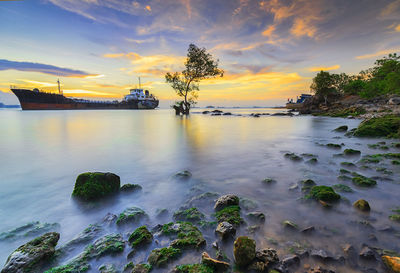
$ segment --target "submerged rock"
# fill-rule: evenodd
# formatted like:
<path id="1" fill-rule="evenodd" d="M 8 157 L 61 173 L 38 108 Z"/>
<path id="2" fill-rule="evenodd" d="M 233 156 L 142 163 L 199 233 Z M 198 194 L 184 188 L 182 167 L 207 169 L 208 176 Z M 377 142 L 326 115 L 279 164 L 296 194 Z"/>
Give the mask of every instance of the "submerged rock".
<path id="1" fill-rule="evenodd" d="M 370 211 L 370 207 L 368 202 L 367 201 L 363 199 L 361 199 L 357 200 L 357 201 L 353 203 L 353 206 L 361 211 L 368 212 Z"/>
<path id="2" fill-rule="evenodd" d="M 81 173 L 77 178 L 74 189 L 72 195 L 85 200 L 92 200 L 101 198 L 110 195 L 119 191 L 120 187 L 120 177 L 115 174 L 107 172 L 108 173 L 94 172 Z"/>
<path id="3" fill-rule="evenodd" d="M 220 222 L 228 222 L 233 225 L 236 226 L 238 226 L 244 222 L 240 215 L 240 207 L 236 205 L 232 206 L 231 206 L 223 208 L 223 209 L 216 212 L 215 216 L 220 224 Z"/>
<path id="4" fill-rule="evenodd" d="M 214 268 L 208 266 L 203 264 L 185 264 L 187 265 L 182 265 L 176 266 L 172 272 L 173 273 L 214 273 Z"/>
<path id="5" fill-rule="evenodd" d="M 130 192 L 137 191 L 142 189 L 142 186 L 138 184 L 125 184 L 121 186 L 120 190 L 126 192 Z"/>
<path id="6" fill-rule="evenodd" d="M 372 118 L 361 122 L 357 129 L 355 130 L 354 135 L 360 137 L 379 137 L 400 138 L 400 116 L 390 115 L 380 117 Z"/>
<path id="7" fill-rule="evenodd" d="M 230 237 L 234 237 L 236 233 L 236 229 L 233 225 L 228 222 L 224 221 L 224 222 L 219 223 L 215 231 L 222 239 L 226 239 Z"/>
<path id="8" fill-rule="evenodd" d="M 153 236 L 147 228 L 146 226 L 142 226 L 138 228 L 130 235 L 128 240 L 131 245 L 133 248 L 137 248 L 151 243 L 153 239 Z"/>
<path id="9" fill-rule="evenodd" d="M 148 263 L 152 266 L 157 267 L 155 268 L 164 267 L 173 260 L 177 259 L 181 254 L 181 250 L 171 247 L 167 247 L 163 248 L 153 249 L 148 258 Z"/>
<path id="10" fill-rule="evenodd" d="M 175 221 L 186 221 L 196 223 L 204 219 L 205 217 L 205 215 L 198 210 L 198 209 L 194 207 L 184 210 L 180 210 L 174 213 L 173 217 Z"/>
<path id="11" fill-rule="evenodd" d="M 246 236 L 240 236 L 235 240 L 234 245 L 234 255 L 236 263 L 239 266 L 245 266 L 251 263 L 255 257 L 256 255 L 256 244 L 254 240 Z"/>
<path id="12" fill-rule="evenodd" d="M 257 251 L 256 252 L 256 258 L 261 261 L 265 263 L 265 264 L 267 267 L 270 263 L 271 264 L 279 262 L 279 258 L 277 254 L 277 251 L 271 248 L 267 248 Z"/>
<path id="13" fill-rule="evenodd" d="M 30 222 L 24 225 L 14 229 L 4 232 L 0 233 L 0 241 L 13 240 L 21 238 L 33 236 L 37 236 L 51 231 L 55 231 L 59 229 L 60 225 L 57 223 L 42 223 L 38 221 L 33 221 L 35 222 Z"/>
<path id="14" fill-rule="evenodd" d="M 239 205 L 239 197 L 236 197 L 238 196 L 231 194 L 227 194 L 229 195 L 224 195 L 218 198 L 215 204 L 214 209 L 217 211 L 224 209 L 225 207 Z"/>
<path id="15" fill-rule="evenodd" d="M 99 273 L 116 273 L 118 272 L 115 266 L 116 265 L 110 264 L 103 264 L 105 265 L 101 265 L 98 270 L 99 270 Z"/>
<path id="16" fill-rule="evenodd" d="M 198 248 L 202 247 L 207 243 L 199 229 L 192 224 L 187 222 L 183 222 L 175 223 L 171 222 L 162 226 L 162 234 L 169 236 L 175 236 L 178 238 L 171 242 L 170 246 L 174 248 L 180 248 L 178 249 L 189 248 Z"/>
<path id="17" fill-rule="evenodd" d="M 137 222 L 147 217 L 147 214 L 141 209 L 137 207 L 126 208 L 121 214 L 120 213 L 116 222 L 117 226 L 118 225 L 130 222 Z"/>
<path id="18" fill-rule="evenodd" d="M 338 127 L 333 131 L 340 132 L 346 132 L 348 130 L 348 126 L 347 125 L 343 125 Z"/>
<path id="19" fill-rule="evenodd" d="M 275 179 L 271 178 L 266 178 L 262 180 L 262 183 L 267 185 L 276 183 L 277 181 Z"/>
<path id="20" fill-rule="evenodd" d="M 326 186 L 314 186 L 311 188 L 310 195 L 311 197 L 317 200 L 327 202 L 332 202 L 337 201 L 340 199 L 340 195 L 336 193 L 332 187 Z"/>
<path id="21" fill-rule="evenodd" d="M 109 234 L 102 237 L 95 241 L 93 245 L 88 245 L 90 246 L 86 248 L 86 256 L 92 258 L 98 258 L 103 256 L 122 252 L 124 250 L 125 246 L 125 242 L 121 235 L 119 234 Z"/>
<path id="22" fill-rule="evenodd" d="M 174 178 L 183 179 L 189 179 L 192 175 L 193 174 L 189 171 L 188 170 L 184 170 L 184 171 L 179 172 L 174 175 Z"/>
<path id="23" fill-rule="evenodd" d="M 345 192 L 349 193 L 354 192 L 352 188 L 346 185 L 342 184 L 336 184 L 331 187 L 336 191 L 341 192 Z"/>
<path id="24" fill-rule="evenodd" d="M 247 217 L 253 221 L 263 223 L 261 222 L 265 222 L 265 214 L 261 212 L 257 211 L 253 212 L 249 212 L 247 215 Z"/>
<path id="25" fill-rule="evenodd" d="M 148 273 L 150 272 L 152 268 L 151 265 L 147 264 L 137 264 L 137 266 L 136 264 L 131 272 L 132 273 Z"/>
<path id="26" fill-rule="evenodd" d="M 288 220 L 286 220 L 282 222 L 283 227 L 286 229 L 293 230 L 297 230 L 299 229 L 298 225 Z"/>
<path id="27" fill-rule="evenodd" d="M 286 153 L 284 156 L 284 157 L 296 162 L 302 161 L 303 159 L 303 158 L 293 153 Z"/>
<path id="28" fill-rule="evenodd" d="M 366 177 L 357 173 L 353 173 L 354 177 L 352 178 L 352 182 L 357 185 L 363 187 L 371 187 L 376 185 L 377 183 L 374 179 Z"/>
<path id="29" fill-rule="evenodd" d="M 50 232 L 38 237 L 27 243 L 21 246 L 17 249 L 9 256 L 1 273 L 22 273 L 34 271 L 37 267 L 50 260 L 55 252 L 55 246 L 56 246 L 60 236 L 60 234 L 55 232 Z"/>

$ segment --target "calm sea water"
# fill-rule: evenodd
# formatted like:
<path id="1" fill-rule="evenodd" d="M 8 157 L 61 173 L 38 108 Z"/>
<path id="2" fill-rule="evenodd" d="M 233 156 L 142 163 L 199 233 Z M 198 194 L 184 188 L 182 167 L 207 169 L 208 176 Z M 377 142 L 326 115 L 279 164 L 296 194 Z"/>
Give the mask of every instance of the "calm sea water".
<path id="1" fill-rule="evenodd" d="M 366 146 L 379 140 L 348 138 L 331 130 L 341 125 L 347 125 L 351 128 L 358 126 L 359 120 L 307 116 L 295 117 L 263 116 L 259 118 L 248 117 L 248 113 L 283 111 L 271 109 L 229 109 L 235 113 L 240 113 L 245 116 L 211 116 L 194 113 L 187 118 L 175 116 L 171 110 L 133 111 L 36 111 L 0 110 L 0 232 L 10 230 L 32 221 L 59 223 L 60 240 L 59 245 L 65 243 L 90 224 L 98 222 L 108 213 L 118 214 L 128 206 L 142 207 L 150 215 L 149 226 L 161 222 L 154 217 L 158 208 L 167 208 L 171 213 L 162 223 L 169 221 L 172 215 L 188 198 L 203 192 L 233 193 L 253 201 L 254 208 L 247 209 L 262 211 L 267 215 L 265 224 L 252 236 L 256 238 L 258 247 L 275 247 L 281 255 L 290 253 L 293 244 L 327 250 L 335 254 L 343 254 L 340 247 L 345 243 L 352 243 L 358 250 L 363 243 L 399 251 L 398 237 L 400 226 L 388 219 L 391 210 L 400 205 L 398 197 L 400 169 L 388 161 L 378 166 L 387 168 L 394 173 L 384 175 L 373 166 L 369 169 L 356 169 L 360 173 L 369 176 L 377 176 L 378 185 L 372 189 L 357 188 L 349 182 L 337 181 L 341 161 L 359 162 L 360 157 L 346 158 L 333 156 L 341 151 L 329 149 L 320 144 L 335 143 L 344 143 L 345 147 L 361 150 L 363 155 L 383 152 Z M 138 193 L 120 195 L 106 201 L 89 205 L 81 204 L 70 197 L 78 174 L 87 171 L 109 171 L 120 175 L 122 183 L 136 183 L 143 186 L 143 190 Z M 343 183 L 353 187 L 355 193 L 341 193 L 348 201 L 342 201 L 329 210 L 316 203 L 305 203 L 299 200 L 303 196 L 300 189 L 288 190 L 291 185 L 305 178 L 313 178 L 318 184 L 327 185 Z M 287 219 L 293 221 L 303 228 L 313 225 L 318 231 L 317 235 L 305 237 L 298 234 L 286 234 L 281 227 L 281 222 Z M 0 262 L 4 263 L 7 257 L 13 250 L 33 237 L 0 241 Z M 318 155 L 318 163 L 314 165 L 293 162 L 284 158 L 286 151 Z M 373 211 L 368 215 L 357 213 L 350 204 L 360 198 L 368 199 Z M 193 175 L 190 181 L 178 181 L 172 178 L 175 172 L 189 170 Z M 277 180 L 275 185 L 265 186 L 260 181 L 269 176 Z M 209 249 L 215 238 L 212 231 L 205 233 Z M 395 229 L 391 232 L 381 231 L 388 224 Z M 210 213 L 213 207 L 199 207 L 203 212 Z M 359 221 L 370 221 L 372 228 L 363 226 Z M 147 259 L 145 253 L 135 258 L 139 261 Z M 121 266 L 127 262 L 126 256 L 121 258 Z M 248 234 L 244 226 L 238 233 Z M 231 256 L 231 244 L 225 250 Z M 372 234 L 377 240 L 370 241 Z M 279 245 L 271 244 L 275 239 Z M 191 259 L 198 260 L 199 254 Z"/>

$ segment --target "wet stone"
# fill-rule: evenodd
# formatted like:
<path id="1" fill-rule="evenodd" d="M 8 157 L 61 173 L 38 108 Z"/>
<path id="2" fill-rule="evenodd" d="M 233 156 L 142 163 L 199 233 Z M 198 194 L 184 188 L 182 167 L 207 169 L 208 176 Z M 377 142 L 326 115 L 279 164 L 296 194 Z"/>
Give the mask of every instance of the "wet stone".
<path id="1" fill-rule="evenodd" d="M 230 206 L 239 205 L 239 199 L 236 195 L 228 194 L 229 195 L 224 195 L 218 198 L 215 204 L 214 209 L 217 211 L 224 209 L 226 207 Z"/>
<path id="2" fill-rule="evenodd" d="M 226 239 L 232 237 L 234 237 L 236 233 L 236 229 L 233 225 L 228 222 L 224 221 L 224 222 L 219 223 L 215 231 L 222 239 Z"/>

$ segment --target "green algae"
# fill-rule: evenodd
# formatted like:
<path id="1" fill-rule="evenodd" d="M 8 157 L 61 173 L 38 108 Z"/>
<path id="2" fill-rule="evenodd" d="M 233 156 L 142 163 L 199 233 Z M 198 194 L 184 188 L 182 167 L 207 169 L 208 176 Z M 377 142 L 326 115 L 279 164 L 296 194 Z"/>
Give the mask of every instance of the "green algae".
<path id="1" fill-rule="evenodd" d="M 133 248 L 135 248 L 149 244 L 152 242 L 153 236 L 147 228 L 146 226 L 142 226 L 138 228 L 130 235 L 128 240 Z"/>
<path id="2" fill-rule="evenodd" d="M 119 191 L 120 187 L 120 177 L 112 173 L 88 172 L 80 174 L 77 178 L 74 189 L 72 195 L 79 198 L 86 200 L 92 200 L 101 198 L 110 195 Z"/>
<path id="3" fill-rule="evenodd" d="M 176 267 L 175 268 L 174 272 L 179 273 L 213 273 L 215 272 L 214 268 L 207 266 L 203 264 L 189 264 L 187 265 L 180 265 Z"/>
<path id="4" fill-rule="evenodd" d="M 327 146 L 326 147 L 334 149 L 340 149 L 343 147 L 339 144 L 329 143 L 325 145 Z"/>
<path id="5" fill-rule="evenodd" d="M 340 199 L 340 195 L 336 193 L 332 187 L 326 186 L 313 186 L 310 191 L 309 196 L 309 197 L 314 199 L 323 201 L 328 202 L 332 202 L 337 201 Z"/>
<path id="6" fill-rule="evenodd" d="M 194 207 L 184 210 L 180 210 L 174 213 L 173 217 L 175 221 L 180 221 L 197 223 L 205 218 L 205 215 L 198 210 L 198 209 Z"/>
<path id="7" fill-rule="evenodd" d="M 355 130 L 354 135 L 360 137 L 379 137 L 396 138 L 400 138 L 400 116 L 390 115 L 380 117 L 372 118 L 361 122 L 357 129 Z"/>
<path id="8" fill-rule="evenodd" d="M 244 222 L 240 215 L 240 207 L 236 205 L 234 206 L 229 206 L 215 213 L 215 217 L 217 218 L 218 222 L 222 222 L 226 221 L 235 226 L 238 226 Z"/>
<path id="9" fill-rule="evenodd" d="M 346 185 L 342 184 L 336 184 L 331 187 L 336 191 L 341 192 L 345 192 L 349 193 L 354 192 L 352 188 Z"/>
<path id="10" fill-rule="evenodd" d="M 137 207 L 132 207 L 126 209 L 121 213 L 119 215 L 116 222 L 117 225 L 123 224 L 129 222 L 137 222 L 146 217 L 147 217 L 147 214 L 141 209 Z"/>
<path id="11" fill-rule="evenodd" d="M 168 263 L 178 258 L 182 253 L 183 252 L 179 249 L 171 247 L 164 247 L 166 248 L 153 249 L 148 258 L 148 263 L 152 266 L 156 267 L 157 268 L 161 267 L 165 267 Z"/>
<path id="12" fill-rule="evenodd" d="M 371 187 L 376 185 L 377 183 L 374 179 L 366 177 L 360 174 L 354 172 L 352 173 L 354 177 L 352 178 L 352 182 L 357 185 L 363 187 Z"/>
<path id="13" fill-rule="evenodd" d="M 343 154 L 347 156 L 359 155 L 362 153 L 358 150 L 353 149 L 347 148 L 349 149 L 345 149 L 343 152 Z"/>

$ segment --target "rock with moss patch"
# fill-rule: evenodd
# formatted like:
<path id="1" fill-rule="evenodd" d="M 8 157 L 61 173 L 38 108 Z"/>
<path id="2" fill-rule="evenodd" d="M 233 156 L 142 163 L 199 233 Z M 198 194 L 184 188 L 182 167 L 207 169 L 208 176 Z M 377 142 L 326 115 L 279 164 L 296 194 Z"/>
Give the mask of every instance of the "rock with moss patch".
<path id="1" fill-rule="evenodd" d="M 98 270 L 99 270 L 99 273 L 118 273 L 118 271 L 115 266 L 114 264 L 104 264 L 100 266 Z"/>
<path id="2" fill-rule="evenodd" d="M 340 126 L 335 129 L 334 130 L 334 131 L 339 132 L 346 132 L 348 130 L 348 126 L 347 125 L 344 125 Z"/>
<path id="3" fill-rule="evenodd" d="M 400 160 L 393 160 L 390 162 L 394 165 L 400 165 Z"/>
<path id="4" fill-rule="evenodd" d="M 234 206 L 225 207 L 224 209 L 223 209 L 215 213 L 215 217 L 216 217 L 219 223 L 222 222 L 226 221 L 235 226 L 238 226 L 244 222 L 240 215 L 240 207 L 236 205 Z"/>
<path id="5" fill-rule="evenodd" d="M 336 184 L 331 187 L 336 191 L 341 192 L 351 193 L 354 192 L 352 188 L 346 185 L 342 184 Z"/>
<path id="6" fill-rule="evenodd" d="M 239 197 L 235 195 L 231 194 L 227 194 L 229 195 L 224 195 L 218 198 L 216 201 L 214 208 L 214 210 L 218 211 L 224 209 L 225 207 L 232 206 L 236 205 L 237 207 L 239 204 Z"/>
<path id="7" fill-rule="evenodd" d="M 226 221 L 219 223 L 215 231 L 222 239 L 232 238 L 234 237 L 236 233 L 236 229 L 233 225 L 228 222 L 224 222 Z"/>
<path id="8" fill-rule="evenodd" d="M 299 162 L 303 160 L 303 158 L 302 157 L 297 155 L 294 153 L 285 153 L 284 157 L 296 162 Z"/>
<path id="9" fill-rule="evenodd" d="M 310 191 L 309 195 L 313 198 L 320 201 L 329 202 L 334 202 L 339 200 L 340 199 L 340 195 L 336 193 L 332 187 L 326 186 L 313 186 Z"/>
<path id="10" fill-rule="evenodd" d="M 282 223 L 283 227 L 288 230 L 298 230 L 299 228 L 297 224 L 293 223 L 293 222 L 288 220 L 284 220 Z"/>
<path id="11" fill-rule="evenodd" d="M 2 273 L 21 273 L 30 272 L 34 271 L 38 267 L 45 262 L 49 261 L 55 252 L 55 246 L 56 246 L 60 236 L 60 234 L 55 232 L 50 232 L 36 238 L 29 242 L 21 246 L 12 253 L 11 254 L 6 261 L 5 265 L 1 272 Z"/>
<path id="12" fill-rule="evenodd" d="M 361 211 L 368 212 L 370 211 L 370 207 L 369 203 L 365 200 L 364 199 L 360 199 L 353 203 L 353 205 L 354 207 Z"/>
<path id="13" fill-rule="evenodd" d="M 38 221 L 33 221 L 21 226 L 11 230 L 4 232 L 0 233 L 0 241 L 6 241 L 19 239 L 42 235 L 42 234 L 53 231 L 57 231 L 60 227 L 61 226 L 57 223 L 42 223 Z"/>
<path id="14" fill-rule="evenodd" d="M 349 167 L 355 167 L 356 165 L 354 163 L 350 162 L 342 162 L 340 163 L 342 166 Z"/>
<path id="15" fill-rule="evenodd" d="M 142 226 L 138 228 L 130 235 L 128 240 L 132 247 L 133 248 L 139 248 L 139 247 L 147 245 L 151 243 L 153 239 L 153 236 L 146 226 Z"/>
<path id="16" fill-rule="evenodd" d="M 396 222 L 400 222 L 400 215 L 398 214 L 392 214 L 394 215 L 390 215 L 389 218 L 391 220 Z"/>
<path id="17" fill-rule="evenodd" d="M 185 265 L 182 265 L 176 266 L 172 272 L 175 273 L 214 273 L 215 271 L 216 270 L 212 267 L 202 264 L 189 264 Z"/>
<path id="18" fill-rule="evenodd" d="M 376 185 L 377 183 L 374 179 L 366 177 L 357 173 L 353 173 L 354 177 L 352 178 L 352 182 L 357 185 L 363 187 L 372 187 Z"/>
<path id="19" fill-rule="evenodd" d="M 333 149 L 340 149 L 343 147 L 339 144 L 329 143 L 325 145 L 327 146 L 326 147 Z"/>
<path id="20" fill-rule="evenodd" d="M 92 258 L 98 258 L 103 256 L 115 254 L 123 252 L 123 251 L 125 247 L 125 242 L 121 235 L 119 234 L 108 234 L 96 240 L 93 245 L 89 245 L 86 249 L 87 257 Z"/>
<path id="21" fill-rule="evenodd" d="M 191 178 L 192 174 L 190 171 L 186 170 L 179 172 L 174 175 L 174 178 L 185 180 Z"/>
<path id="22" fill-rule="evenodd" d="M 373 118 L 364 121 L 360 123 L 357 129 L 355 130 L 354 135 L 360 137 L 377 137 L 400 138 L 400 116 L 392 115 L 385 115 L 385 116 Z"/>
<path id="23" fill-rule="evenodd" d="M 359 155 L 362 153 L 358 150 L 352 149 L 348 148 L 350 149 L 345 149 L 343 152 L 344 155 L 349 156 Z"/>
<path id="24" fill-rule="evenodd" d="M 262 180 L 262 183 L 266 185 L 275 184 L 277 181 L 275 179 L 271 178 L 266 178 Z"/>
<path id="25" fill-rule="evenodd" d="M 184 221 L 196 223 L 204 219 L 205 217 L 205 215 L 198 210 L 198 209 L 194 207 L 184 210 L 180 210 L 174 213 L 173 217 L 175 221 Z"/>
<path id="26" fill-rule="evenodd" d="M 221 261 L 211 258 L 209 254 L 207 252 L 203 252 L 202 255 L 202 264 L 214 269 L 214 272 L 225 272 L 230 269 L 230 264 L 224 261 Z"/>
<path id="27" fill-rule="evenodd" d="M 148 263 L 152 266 L 156 267 L 157 268 L 164 267 L 170 262 L 178 258 L 181 254 L 182 253 L 180 249 L 175 248 L 171 247 L 167 247 L 163 248 L 153 249 L 148 258 Z"/>
<path id="28" fill-rule="evenodd" d="M 121 186 L 120 190 L 124 192 L 129 192 L 138 191 L 142 189 L 142 186 L 138 184 L 125 184 Z"/>
<path id="29" fill-rule="evenodd" d="M 115 174 L 107 172 L 106 173 L 98 172 L 89 172 L 81 174 L 77 177 L 74 189 L 72 195 L 76 197 L 80 198 L 84 200 L 93 200 L 97 199 L 114 194 L 114 193 L 119 192 L 120 186 L 120 177 Z"/>
<path id="30" fill-rule="evenodd" d="M 254 259 L 256 256 L 256 244 L 254 240 L 246 236 L 240 236 L 235 240 L 234 245 L 234 253 L 235 261 L 237 265 L 243 267 L 250 264 Z"/>
<path id="31" fill-rule="evenodd" d="M 151 271 L 152 267 L 151 265 L 147 264 L 136 264 L 131 273 L 149 273 Z"/>
<path id="32" fill-rule="evenodd" d="M 119 225 L 131 222 L 137 222 L 143 219 L 148 217 L 146 213 L 141 209 L 137 207 L 126 208 L 121 214 L 119 214 L 116 224 Z"/>
<path id="33" fill-rule="evenodd" d="M 318 163 L 318 159 L 316 158 L 312 158 L 308 160 L 304 163 L 310 164 L 314 164 Z"/>
<path id="34" fill-rule="evenodd" d="M 265 222 L 265 214 L 259 211 L 255 211 L 253 212 L 249 212 L 247 215 L 248 218 L 254 222 L 262 223 Z"/>
<path id="35" fill-rule="evenodd" d="M 90 265 L 88 263 L 86 258 L 81 255 L 69 262 L 68 264 L 55 267 L 44 272 L 47 273 L 74 273 L 78 272 L 81 273 L 86 272 L 90 269 Z"/>
<path id="36" fill-rule="evenodd" d="M 174 248 L 180 248 L 178 249 L 189 248 L 198 248 L 202 247 L 206 244 L 206 240 L 204 238 L 202 234 L 197 227 L 192 224 L 188 222 L 181 222 L 175 223 L 171 222 L 163 225 L 161 229 L 161 233 L 168 236 L 177 238 L 171 242 L 170 246 Z"/>

